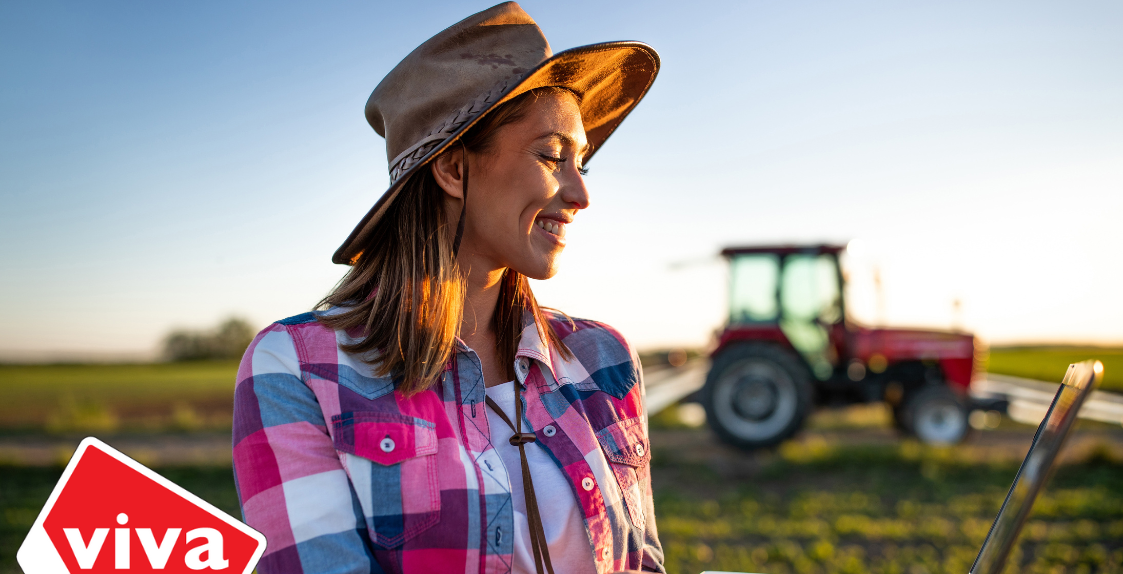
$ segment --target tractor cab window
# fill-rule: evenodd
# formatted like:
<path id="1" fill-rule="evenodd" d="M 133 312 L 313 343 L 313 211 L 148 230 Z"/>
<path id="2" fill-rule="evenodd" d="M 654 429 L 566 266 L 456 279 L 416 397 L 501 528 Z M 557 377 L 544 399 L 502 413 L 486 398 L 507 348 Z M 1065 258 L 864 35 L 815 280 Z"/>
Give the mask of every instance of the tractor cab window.
<path id="1" fill-rule="evenodd" d="M 731 282 L 730 297 L 730 323 L 761 323 L 776 322 L 779 314 L 777 295 L 779 276 L 779 257 L 773 254 L 747 254 L 734 256 L 730 263 Z"/>
<path id="2" fill-rule="evenodd" d="M 787 319 L 828 324 L 834 324 L 841 319 L 840 297 L 838 271 L 834 257 L 827 255 L 792 255 L 785 258 L 780 295 L 780 303 L 783 317 Z"/>
<path id="3" fill-rule="evenodd" d="M 817 379 L 825 380 L 832 375 L 834 359 L 831 354 L 829 336 L 826 326 L 838 323 L 842 318 L 838 271 L 835 257 L 828 255 L 791 255 L 785 258 L 781 279 L 780 298 L 781 317 L 780 327 L 791 343 L 807 361 Z"/>

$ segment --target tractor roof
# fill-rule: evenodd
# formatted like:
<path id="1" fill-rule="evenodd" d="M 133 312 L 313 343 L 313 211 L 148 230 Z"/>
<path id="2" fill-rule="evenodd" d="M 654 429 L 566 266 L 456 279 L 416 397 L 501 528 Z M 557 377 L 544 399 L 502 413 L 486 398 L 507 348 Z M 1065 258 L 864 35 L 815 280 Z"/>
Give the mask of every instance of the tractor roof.
<path id="1" fill-rule="evenodd" d="M 825 253 L 836 254 L 846 249 L 845 245 L 813 244 L 798 245 L 789 244 L 785 245 L 755 245 L 724 248 L 720 254 L 726 257 L 742 254 L 775 254 L 780 255 L 803 254 L 816 254 Z"/>

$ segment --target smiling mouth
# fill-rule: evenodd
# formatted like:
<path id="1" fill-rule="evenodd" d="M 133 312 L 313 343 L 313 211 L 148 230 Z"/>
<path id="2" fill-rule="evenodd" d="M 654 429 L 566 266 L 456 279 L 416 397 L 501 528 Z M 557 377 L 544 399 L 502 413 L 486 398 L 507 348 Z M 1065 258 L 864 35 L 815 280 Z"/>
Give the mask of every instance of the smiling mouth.
<path id="1" fill-rule="evenodd" d="M 564 238 L 566 226 L 563 222 L 545 218 L 540 218 L 535 220 L 535 224 L 540 228 L 549 233 L 560 238 Z"/>

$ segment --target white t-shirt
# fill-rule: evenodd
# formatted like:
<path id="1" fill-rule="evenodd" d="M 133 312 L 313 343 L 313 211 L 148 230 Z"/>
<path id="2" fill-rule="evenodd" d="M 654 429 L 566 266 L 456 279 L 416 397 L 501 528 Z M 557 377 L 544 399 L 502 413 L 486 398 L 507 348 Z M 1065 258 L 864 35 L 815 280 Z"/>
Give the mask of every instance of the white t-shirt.
<path id="1" fill-rule="evenodd" d="M 593 552 L 584 524 L 583 513 L 564 474 L 547 452 L 537 442 L 524 445 L 553 568 L 556 573 L 596 574 Z M 532 574 L 536 572 L 530 538 L 522 476 L 521 459 L 518 448 L 508 441 L 514 432 L 490 407 L 486 407 L 492 444 L 500 456 L 510 478 L 515 530 L 512 574 Z M 501 408 L 511 421 L 515 423 L 515 384 L 513 381 L 486 388 L 485 393 Z M 524 425 L 523 432 L 530 432 Z"/>

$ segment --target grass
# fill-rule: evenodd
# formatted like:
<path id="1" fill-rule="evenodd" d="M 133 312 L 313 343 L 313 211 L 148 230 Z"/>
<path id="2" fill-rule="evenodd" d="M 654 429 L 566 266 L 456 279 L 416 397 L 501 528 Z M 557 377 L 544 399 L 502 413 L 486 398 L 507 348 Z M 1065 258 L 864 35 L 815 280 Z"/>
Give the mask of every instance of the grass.
<path id="1" fill-rule="evenodd" d="M 1037 346 L 1035 347 L 1002 347 L 990 349 L 987 370 L 989 372 L 1059 383 L 1062 379 L 1069 364 L 1089 359 L 1097 359 L 1103 362 L 1105 369 L 1100 389 L 1118 392 L 1123 392 L 1123 348 L 1050 346 Z"/>
<path id="2" fill-rule="evenodd" d="M 58 432 L 110 432 L 118 430 L 156 430 L 230 427 L 232 414 L 233 391 L 238 365 L 238 361 L 202 361 L 198 362 L 106 365 L 0 365 L 0 394 L 6 398 L 0 405 L 0 428 Z"/>
<path id="3" fill-rule="evenodd" d="M 785 443 L 754 475 L 732 480 L 705 466 L 686 464 L 658 448 L 654 451 L 654 481 L 658 524 L 669 573 L 723 570 L 777 574 L 799 573 L 962 574 L 968 571 L 1015 474 L 1015 464 L 980 464 L 959 458 L 955 449 L 930 449 L 908 442 L 893 446 L 832 447 L 821 442 Z M 1123 572 L 1123 464 L 1102 454 L 1080 464 L 1062 467 L 1039 500 L 1006 572 L 1014 573 Z"/>
<path id="4" fill-rule="evenodd" d="M 960 574 L 967 572 L 1017 468 L 1011 463 L 982 465 L 959 456 L 955 450 L 926 448 L 910 442 L 892 446 L 833 447 L 821 441 L 786 442 L 777 452 L 761 455 L 763 462 L 752 476 L 728 477 L 705 465 L 685 463 L 656 444 L 653 460 L 656 512 L 669 573 L 694 574 L 706 569 L 781 574 L 849 573 Z M 1078 464 L 1062 467 L 1036 505 L 1009 573 L 1123 572 L 1123 463 L 1103 453 Z M 61 468 L 0 467 L 0 574 L 18 571 L 15 553 L 61 473 Z M 161 474 L 234 516 L 240 517 L 230 467 L 172 467 L 157 469 Z M 712 440 L 703 430 L 697 440 Z"/>
<path id="5" fill-rule="evenodd" d="M 655 442 L 653 469 L 658 523 L 670 573 L 692 574 L 705 569 L 771 573 L 966 573 L 1017 469 L 1013 462 L 983 462 L 964 450 L 927 449 L 910 442 L 877 446 L 839 446 L 808 440 L 784 444 L 777 452 L 761 455 L 753 473 L 733 475 L 705 464 L 681 460 Z M 0 365 L 0 430 L 7 432 L 106 432 L 126 430 L 157 431 L 229 428 L 236 361 L 130 365 Z M 1123 464 L 1106 453 L 1061 469 L 1035 508 L 1010 572 L 1123 572 Z M 0 465 L 0 573 L 18 572 L 14 554 L 58 478 L 62 468 L 34 468 Z M 1049 381 L 1059 381 L 1069 363 L 1096 357 L 1106 364 L 1104 389 L 1123 391 L 1123 349 L 1056 347 L 992 348 L 989 371 Z M 230 468 L 177 467 L 157 469 L 165 476 L 235 516 L 239 516 Z M 881 405 L 821 415 L 810 423 L 810 429 L 842 430 L 888 425 L 888 415 Z M 698 445 L 715 440 L 706 431 L 656 417 L 652 426 L 697 434 Z"/>
<path id="6" fill-rule="evenodd" d="M 93 432 L 192 430 L 229 428 L 237 361 L 201 361 L 197 362 L 109 365 L 0 365 L 0 393 L 5 399 L 0 405 L 0 432 L 88 433 Z M 1068 363 L 1097 357 L 1106 364 L 1103 389 L 1123 392 L 1123 348 L 1055 347 L 1015 347 L 991 349 L 989 363 L 990 372 L 1060 382 Z M 655 368 L 666 363 L 667 352 L 645 354 L 645 363 Z"/>

